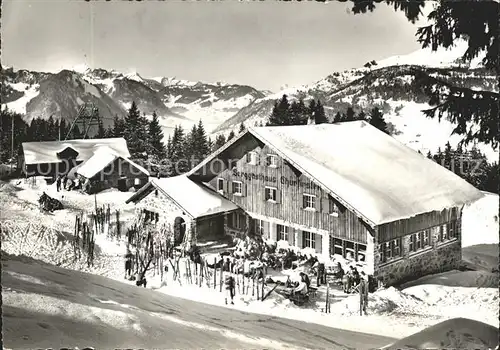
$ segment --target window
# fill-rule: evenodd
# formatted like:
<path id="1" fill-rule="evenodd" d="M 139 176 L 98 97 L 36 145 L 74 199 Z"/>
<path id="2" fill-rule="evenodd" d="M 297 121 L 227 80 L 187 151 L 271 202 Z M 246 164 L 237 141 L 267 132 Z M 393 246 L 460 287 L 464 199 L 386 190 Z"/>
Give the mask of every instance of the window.
<path id="1" fill-rule="evenodd" d="M 217 191 L 221 193 L 225 192 L 224 191 L 224 179 L 220 178 L 218 178 L 217 181 Z"/>
<path id="2" fill-rule="evenodd" d="M 276 155 L 268 154 L 266 160 L 267 166 L 270 167 L 277 167 L 277 157 Z"/>
<path id="3" fill-rule="evenodd" d="M 365 261 L 366 259 L 366 252 L 367 246 L 363 244 L 357 244 L 357 254 L 356 261 Z"/>
<path id="4" fill-rule="evenodd" d="M 410 235 L 410 239 L 409 250 L 411 252 L 415 252 L 424 248 L 431 245 L 430 234 L 430 229 L 427 229 L 427 230 L 416 233 Z"/>
<path id="5" fill-rule="evenodd" d="M 238 181 L 233 181 L 232 184 L 232 193 L 235 195 L 242 196 L 242 182 Z"/>
<path id="6" fill-rule="evenodd" d="M 340 239 L 334 238 L 330 240 L 333 244 L 333 249 L 331 249 L 333 252 L 333 254 L 343 255 L 343 241 Z"/>
<path id="7" fill-rule="evenodd" d="M 305 209 L 314 210 L 315 208 L 315 204 L 316 196 L 308 194 L 303 194 L 303 208 Z"/>
<path id="8" fill-rule="evenodd" d="M 280 240 L 288 241 L 289 233 L 289 227 L 287 226 L 282 225 L 278 224 L 277 227 L 277 238 L 278 242 Z"/>
<path id="9" fill-rule="evenodd" d="M 246 218 L 245 216 L 239 213 L 233 213 L 232 222 L 232 227 L 238 229 L 243 229 L 245 228 Z"/>
<path id="10" fill-rule="evenodd" d="M 303 237 L 303 248 L 311 248 L 315 249 L 315 234 L 311 232 L 306 231 L 302 231 Z"/>
<path id="11" fill-rule="evenodd" d="M 246 158 L 247 163 L 252 165 L 256 165 L 257 163 L 257 153 L 255 152 L 248 152 Z"/>
<path id="12" fill-rule="evenodd" d="M 430 234 L 430 229 L 428 229 L 423 232 L 423 247 L 429 246 L 431 245 Z"/>
<path id="13" fill-rule="evenodd" d="M 338 216 L 339 212 L 339 209 L 337 205 L 333 199 L 331 198 L 329 198 L 329 211 L 328 211 L 330 215 L 334 216 Z"/>
<path id="14" fill-rule="evenodd" d="M 258 234 L 263 236 L 264 234 L 264 220 L 256 219 L 255 222 L 255 226 L 257 233 Z"/>
<path id="15" fill-rule="evenodd" d="M 457 226 L 457 222 L 455 219 L 448 224 L 448 232 L 447 239 L 449 239 L 450 240 L 458 237 Z"/>
<path id="16" fill-rule="evenodd" d="M 387 262 L 398 258 L 402 256 L 401 243 L 401 238 L 399 238 L 381 244 L 379 245 L 379 249 L 381 256 L 381 262 Z"/>
<path id="17" fill-rule="evenodd" d="M 354 242 L 346 241 L 345 242 L 345 257 L 350 259 L 354 259 L 355 253 L 355 246 Z"/>
<path id="18" fill-rule="evenodd" d="M 446 240 L 447 234 L 447 225 L 445 224 L 441 225 L 439 227 L 438 241 L 440 242 L 444 242 Z"/>
<path id="19" fill-rule="evenodd" d="M 276 202 L 277 198 L 277 189 L 272 187 L 266 187 L 265 190 L 265 200 L 267 201 Z"/>
<path id="20" fill-rule="evenodd" d="M 159 214 L 148 210 L 143 210 L 144 216 L 144 222 L 147 223 L 154 223 L 158 222 L 159 218 Z"/>

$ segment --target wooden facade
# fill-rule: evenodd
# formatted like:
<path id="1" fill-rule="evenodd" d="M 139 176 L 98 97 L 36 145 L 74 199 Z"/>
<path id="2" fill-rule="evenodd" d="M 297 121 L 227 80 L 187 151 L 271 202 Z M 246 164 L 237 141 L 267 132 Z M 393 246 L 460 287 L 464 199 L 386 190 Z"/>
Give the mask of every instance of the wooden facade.
<path id="1" fill-rule="evenodd" d="M 455 220 L 460 219 L 461 208 L 451 208 L 449 209 L 444 209 L 441 211 L 435 211 L 428 213 L 423 213 L 407 219 L 404 219 L 381 225 L 378 228 L 378 240 L 380 244 L 394 239 L 399 238 L 427 229 L 440 225 L 446 224 Z"/>
<path id="2" fill-rule="evenodd" d="M 299 230 L 310 231 L 316 234 L 329 236 L 327 240 L 318 241 L 316 245 L 326 253 L 334 249 L 333 243 L 336 238 L 342 240 L 343 256 L 352 244 L 353 252 L 359 250 L 366 250 L 367 238 L 368 233 L 371 229 L 351 211 L 335 200 L 319 185 L 296 169 L 288 162 L 280 157 L 269 147 L 252 137 L 243 136 L 238 142 L 222 152 L 199 171 L 191 175 L 192 180 L 206 182 L 225 197 L 246 211 L 248 215 L 257 220 L 250 220 L 250 228 L 252 232 L 259 231 L 257 227 L 262 219 L 260 232 L 266 237 L 270 236 L 270 221 Z M 290 244 L 303 245 L 303 240 L 294 229 L 288 235 Z M 313 198 L 313 208 L 306 208 L 304 204 L 306 194 L 308 198 Z M 276 192 L 270 201 L 266 196 L 268 191 Z M 268 164 L 268 156 L 273 156 L 273 164 Z"/>
<path id="3" fill-rule="evenodd" d="M 347 257 L 352 256 L 354 260 L 362 259 L 366 261 L 366 272 L 390 284 L 420 275 L 448 269 L 456 268 L 456 262 L 460 260 L 459 250 L 461 233 L 460 222 L 462 208 L 457 207 L 415 215 L 409 218 L 379 225 L 369 224 L 354 208 L 350 209 L 340 203 L 343 198 L 334 199 L 328 190 L 300 171 L 292 164 L 283 158 L 268 145 L 260 141 L 250 133 L 246 133 L 235 142 L 227 146 L 213 158 L 209 159 L 190 174 L 191 180 L 209 183 L 211 187 L 244 210 L 251 219 L 247 221 L 249 226 L 246 232 L 262 234 L 263 237 L 278 240 L 283 239 L 300 248 L 304 247 L 304 237 L 300 234 L 313 232 L 318 240 L 315 246 L 317 252 L 327 256 L 337 254 Z M 425 256 L 433 261 L 427 265 Z"/>

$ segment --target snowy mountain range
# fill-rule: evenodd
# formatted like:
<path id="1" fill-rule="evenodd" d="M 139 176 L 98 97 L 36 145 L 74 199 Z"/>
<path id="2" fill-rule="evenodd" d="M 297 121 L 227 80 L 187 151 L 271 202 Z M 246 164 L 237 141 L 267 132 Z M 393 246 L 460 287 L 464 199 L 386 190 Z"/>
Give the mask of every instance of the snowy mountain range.
<path id="1" fill-rule="evenodd" d="M 343 112 L 351 105 L 357 113 L 362 110 L 367 114 L 374 107 L 378 107 L 383 111 L 386 121 L 392 123 L 396 130 L 394 137 L 408 146 L 423 153 L 436 151 L 439 147 L 443 148 L 448 140 L 453 147 L 461 140 L 461 136 L 451 134 L 454 127 L 449 121 L 426 118 L 422 111 L 429 108 L 429 98 L 423 93 L 421 72 L 449 83 L 467 88 L 498 92 L 498 79 L 493 72 L 487 71 L 481 64 L 482 57 L 478 57 L 466 65 L 460 58 L 467 48 L 466 42 L 459 42 L 453 49 L 433 52 L 429 49 L 422 49 L 408 55 L 391 57 L 378 62 L 372 61 L 363 67 L 334 73 L 314 83 L 292 88 L 284 88 L 279 92 L 254 101 L 217 127 L 213 134 L 228 134 L 232 131 L 237 132 L 241 123 L 248 127 L 266 123 L 276 101 L 286 94 L 289 101 L 303 99 L 306 103 L 312 99 L 319 99 L 325 107 L 325 111 L 330 120 L 338 111 Z M 498 153 L 489 146 L 479 144 L 478 147 L 492 160 L 498 160 Z"/>
<path id="2" fill-rule="evenodd" d="M 138 72 L 123 73 L 112 70 L 94 69 L 84 66 L 63 70 L 58 73 L 46 73 L 4 68 L 1 74 L 3 84 L 1 105 L 25 115 L 28 122 L 35 117 L 47 118 L 51 115 L 71 120 L 75 118 L 79 106 L 84 102 L 95 102 L 106 126 L 112 123 L 112 118 L 116 115 L 123 117 L 134 100 L 141 111 L 150 116 L 154 110 L 158 114 L 166 136 L 179 124 L 188 129 L 201 119 L 207 129 L 213 136 L 237 132 L 241 123 L 248 127 L 266 122 L 276 101 L 286 94 L 290 100 L 302 99 L 306 102 L 312 99 L 321 99 L 328 117 L 332 118 L 337 111 L 344 112 L 348 106 L 367 112 L 377 105 L 384 113 L 386 120 L 395 126 L 397 139 L 422 153 L 442 147 L 449 140 L 453 146 L 460 140 L 460 136 L 452 135 L 453 125 L 447 121 L 426 118 L 421 111 L 428 108 L 428 97 L 422 92 L 418 72 L 422 71 L 441 80 L 472 89 L 498 91 L 498 78 L 482 66 L 480 57 L 467 64 L 459 59 L 467 48 L 466 42 L 460 42 L 452 49 L 433 52 L 428 49 L 421 49 L 407 55 L 391 57 L 377 62 L 367 59 L 370 65 L 334 73 L 314 83 L 296 87 L 283 86 L 280 92 L 260 91 L 250 86 L 224 83 L 193 82 L 170 77 L 144 78 Z M 487 146 L 479 145 L 489 158 L 497 159 L 499 154 Z"/>
<path id="3" fill-rule="evenodd" d="M 3 67 L 1 75 L 3 84 L 2 95 L 2 106 L 6 105 L 9 109 L 23 114 L 28 122 L 37 117 L 48 118 L 52 115 L 57 118 L 64 118 L 70 121 L 76 117 L 79 106 L 85 102 L 92 102 L 98 107 L 105 126 L 111 125 L 114 116 L 124 117 L 133 100 L 137 103 L 140 110 L 148 116 L 156 111 L 167 136 L 173 127 L 180 124 L 187 129 L 202 119 L 208 131 L 213 129 L 256 99 L 264 97 L 269 92 L 261 92 L 249 86 L 224 83 L 214 83 L 194 82 L 165 77 L 145 78 L 135 72 L 126 74 L 112 70 L 96 69 L 81 66 L 62 70 L 57 73 L 44 73 Z"/>

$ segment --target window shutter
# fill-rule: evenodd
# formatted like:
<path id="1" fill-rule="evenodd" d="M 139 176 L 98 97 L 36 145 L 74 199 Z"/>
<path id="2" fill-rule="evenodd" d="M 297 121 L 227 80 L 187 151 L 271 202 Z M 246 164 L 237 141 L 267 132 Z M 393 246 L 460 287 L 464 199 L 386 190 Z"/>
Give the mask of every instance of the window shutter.
<path id="1" fill-rule="evenodd" d="M 330 207 L 330 201 L 328 197 L 324 198 L 321 198 L 321 211 L 329 214 L 330 212 L 329 205 Z"/>
<path id="2" fill-rule="evenodd" d="M 322 235 L 314 233 L 315 245 L 315 249 L 316 253 L 322 253 Z"/>
<path id="3" fill-rule="evenodd" d="M 302 237 L 301 248 L 305 248 L 306 247 L 305 243 L 306 245 L 306 238 L 307 238 L 305 230 L 304 232 L 303 230 L 301 235 Z"/>
<path id="4" fill-rule="evenodd" d="M 303 194 L 302 196 L 303 200 L 302 207 L 304 210 L 307 206 L 307 197 Z"/>
<path id="5" fill-rule="evenodd" d="M 224 194 L 226 194 L 228 191 L 228 187 L 227 180 L 223 179 L 222 184 L 222 189 Z"/>
<path id="6" fill-rule="evenodd" d="M 266 239 L 270 238 L 270 223 L 266 221 L 264 221 L 263 224 L 263 237 L 267 238 Z"/>
<path id="7" fill-rule="evenodd" d="M 321 210 L 321 199 L 323 198 L 316 196 L 314 199 L 315 203 L 315 207 L 316 211 L 320 212 Z"/>
<path id="8" fill-rule="evenodd" d="M 276 201 L 277 203 L 281 203 L 281 191 L 278 189 L 276 189 Z"/>
<path id="9" fill-rule="evenodd" d="M 242 182 L 241 188 L 242 196 L 246 196 L 247 194 L 247 184 L 243 183 Z"/>

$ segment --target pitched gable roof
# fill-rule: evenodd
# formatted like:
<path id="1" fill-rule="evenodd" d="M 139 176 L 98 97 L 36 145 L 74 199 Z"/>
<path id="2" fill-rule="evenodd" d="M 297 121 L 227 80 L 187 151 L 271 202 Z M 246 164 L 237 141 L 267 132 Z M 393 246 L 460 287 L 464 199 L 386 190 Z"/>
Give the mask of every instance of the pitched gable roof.
<path id="1" fill-rule="evenodd" d="M 204 185 L 192 181 L 185 175 L 158 179 L 153 179 L 125 202 L 127 203 L 132 202 L 136 203 L 141 200 L 145 193 L 149 193 L 152 188 L 158 189 L 168 197 L 172 199 L 175 203 L 192 217 L 197 218 L 238 209 L 238 206 L 226 199 L 218 193 Z"/>
<path id="2" fill-rule="evenodd" d="M 97 150 L 95 154 L 78 168 L 77 173 L 87 178 L 91 178 L 106 168 L 110 164 L 118 158 L 120 158 L 134 167 L 149 177 L 150 173 L 143 167 L 132 161 L 117 154 L 111 149 L 107 147 L 104 147 Z"/>
<path id="3" fill-rule="evenodd" d="M 83 139 L 59 141 L 33 142 L 26 142 L 22 143 L 24 158 L 25 163 L 29 165 L 33 164 L 54 163 L 58 163 L 62 160 L 58 156 L 59 153 L 69 148 L 77 152 L 76 159 L 78 161 L 84 161 L 89 159 L 93 156 L 95 152 L 104 147 L 106 147 L 110 149 L 118 155 L 128 159 L 130 155 L 125 139 L 121 138 L 105 138 L 103 139 Z"/>
<path id="4" fill-rule="evenodd" d="M 370 225 L 375 226 L 424 213 L 462 205 L 476 200 L 482 197 L 482 193 L 458 176 L 363 121 L 331 124 L 251 128 L 231 142 L 232 145 L 248 133 L 270 147 L 288 162 L 314 181 Z M 188 174 L 193 175 L 220 153 L 216 152 Z M 229 143 L 224 149 L 230 147 Z"/>

